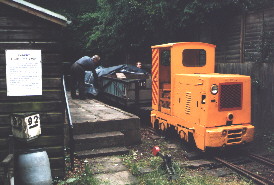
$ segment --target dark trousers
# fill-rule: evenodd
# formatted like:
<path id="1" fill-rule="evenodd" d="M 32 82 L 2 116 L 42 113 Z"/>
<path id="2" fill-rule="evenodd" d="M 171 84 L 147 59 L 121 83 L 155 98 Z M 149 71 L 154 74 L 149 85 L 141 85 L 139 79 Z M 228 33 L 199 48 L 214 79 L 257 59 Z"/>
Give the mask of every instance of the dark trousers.
<path id="1" fill-rule="evenodd" d="M 79 89 L 79 94 L 80 98 L 85 98 L 85 70 L 79 64 L 75 63 L 74 63 L 71 68 L 71 96 L 72 98 L 76 98 L 76 90 Z"/>

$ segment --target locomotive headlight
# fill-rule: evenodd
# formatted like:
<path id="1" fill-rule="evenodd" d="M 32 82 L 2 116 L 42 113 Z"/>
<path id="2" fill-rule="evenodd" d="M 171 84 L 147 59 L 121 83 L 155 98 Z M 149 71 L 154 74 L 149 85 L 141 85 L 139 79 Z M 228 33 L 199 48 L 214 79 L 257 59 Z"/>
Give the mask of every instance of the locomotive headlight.
<path id="1" fill-rule="evenodd" d="M 215 95 L 218 93 L 218 86 L 215 84 L 211 86 L 211 92 L 214 96 Z"/>
<path id="2" fill-rule="evenodd" d="M 234 117 L 235 116 L 231 113 L 230 112 L 227 116 L 227 120 L 228 120 L 232 121 Z"/>
<path id="3" fill-rule="evenodd" d="M 227 130 L 223 130 L 222 133 L 223 136 L 226 136 L 227 134 Z"/>
<path id="4" fill-rule="evenodd" d="M 247 129 L 245 126 L 242 130 L 242 134 L 244 135 L 245 133 L 246 135 Z"/>

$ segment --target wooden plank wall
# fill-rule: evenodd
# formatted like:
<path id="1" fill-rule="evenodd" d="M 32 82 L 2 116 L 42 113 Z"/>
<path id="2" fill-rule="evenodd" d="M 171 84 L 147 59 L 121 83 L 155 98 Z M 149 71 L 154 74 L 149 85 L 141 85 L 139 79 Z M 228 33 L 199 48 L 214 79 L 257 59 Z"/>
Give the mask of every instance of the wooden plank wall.
<path id="1" fill-rule="evenodd" d="M 216 66 L 216 72 L 220 73 L 229 74 L 238 74 L 247 75 L 251 76 L 252 80 L 252 121 L 254 125 L 258 128 L 263 128 L 268 127 L 274 129 L 274 71 L 274 63 L 262 63 L 258 65 L 250 62 L 244 63 L 218 63 Z"/>
<path id="2" fill-rule="evenodd" d="M 38 139 L 26 145 L 27 148 L 45 148 L 49 156 L 53 176 L 64 176 L 64 109 L 62 89 L 62 83 L 61 79 L 62 73 L 63 52 L 60 38 L 62 29 L 61 26 L 55 24 L 24 12 L 18 9 L 9 7 L 1 3 L 0 4 L 0 160 L 7 154 L 8 144 L 7 136 L 11 134 L 10 120 L 8 116 L 12 113 L 36 112 L 40 114 L 42 133 Z M 42 52 L 42 96 L 26 96 L 8 97 L 7 95 L 6 80 L 6 69 L 5 50 L 7 49 L 40 49 Z"/>
<path id="3" fill-rule="evenodd" d="M 252 81 L 252 121 L 258 128 L 269 127 L 274 128 L 274 51 L 274 8 L 248 13 L 243 15 L 232 17 L 221 27 L 216 26 L 212 32 L 219 34 L 208 35 L 207 40 L 211 40 L 217 45 L 216 52 L 216 72 L 218 73 L 251 75 Z"/>

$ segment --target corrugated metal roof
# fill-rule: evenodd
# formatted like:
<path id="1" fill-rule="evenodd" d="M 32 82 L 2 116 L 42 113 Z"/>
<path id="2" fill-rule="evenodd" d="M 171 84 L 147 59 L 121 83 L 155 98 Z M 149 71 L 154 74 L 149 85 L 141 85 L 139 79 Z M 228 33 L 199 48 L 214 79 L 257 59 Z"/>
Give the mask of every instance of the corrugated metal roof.
<path id="1" fill-rule="evenodd" d="M 29 13 L 37 16 L 51 21 L 60 25 L 65 26 L 71 22 L 67 20 L 67 18 L 61 15 L 44 8 L 41 7 L 25 1 L 23 0 L 0 0 L 0 2 L 16 8 L 20 9 Z"/>

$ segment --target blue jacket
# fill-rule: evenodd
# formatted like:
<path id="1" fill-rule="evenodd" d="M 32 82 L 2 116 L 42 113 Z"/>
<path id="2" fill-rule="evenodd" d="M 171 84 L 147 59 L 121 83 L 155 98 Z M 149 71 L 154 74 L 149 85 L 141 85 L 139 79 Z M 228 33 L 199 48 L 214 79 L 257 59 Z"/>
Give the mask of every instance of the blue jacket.
<path id="1" fill-rule="evenodd" d="M 82 68 L 86 71 L 91 71 L 97 67 L 94 63 L 91 57 L 85 56 L 76 61 L 77 64 L 81 65 Z"/>
<path id="2" fill-rule="evenodd" d="M 76 61 L 76 63 L 80 65 L 84 70 L 85 71 L 92 71 L 95 83 L 97 83 L 98 77 L 98 76 L 95 70 L 97 66 L 93 61 L 91 57 L 87 56 L 85 56 Z"/>

